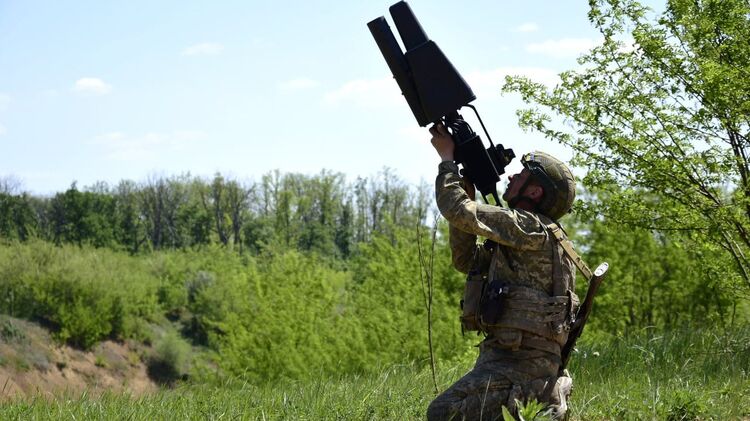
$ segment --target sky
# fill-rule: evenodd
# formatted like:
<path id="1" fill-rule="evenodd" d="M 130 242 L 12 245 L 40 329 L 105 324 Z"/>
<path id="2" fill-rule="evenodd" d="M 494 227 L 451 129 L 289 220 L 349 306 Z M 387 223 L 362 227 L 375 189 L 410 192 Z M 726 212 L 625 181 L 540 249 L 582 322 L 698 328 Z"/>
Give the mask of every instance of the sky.
<path id="1" fill-rule="evenodd" d="M 293 0 L 281 1 L 70 1 L 0 0 L 0 177 L 20 181 L 22 190 L 43 195 L 65 190 L 75 181 L 80 188 L 102 180 L 112 185 L 123 179 L 143 181 L 152 176 L 190 175 L 209 177 L 218 172 L 241 181 L 252 181 L 273 170 L 315 174 L 324 169 L 345 174 L 348 180 L 372 176 L 387 167 L 408 183 L 433 182 L 439 158 L 430 145 L 428 129 L 417 125 L 365 24 L 382 15 L 396 31 L 387 9 L 394 1 Z M 587 20 L 587 1 L 532 0 L 471 0 L 464 2 L 437 0 L 412 0 L 408 2 L 429 37 L 436 42 L 475 91 L 475 104 L 493 140 L 515 150 L 517 156 L 532 150 L 546 150 L 567 161 L 572 155 L 566 148 L 518 128 L 514 111 L 524 105 L 516 95 L 500 93 L 505 74 L 519 74 L 552 85 L 560 71 L 576 68 L 576 57 L 599 42 L 600 36 Z M 509 172 L 521 169 L 516 159 Z"/>

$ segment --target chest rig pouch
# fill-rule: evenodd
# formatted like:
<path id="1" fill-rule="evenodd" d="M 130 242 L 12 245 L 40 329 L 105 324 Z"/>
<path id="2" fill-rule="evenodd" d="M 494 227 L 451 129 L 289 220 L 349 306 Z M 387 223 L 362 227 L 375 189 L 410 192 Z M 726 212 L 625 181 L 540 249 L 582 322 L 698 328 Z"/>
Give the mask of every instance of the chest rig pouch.
<path id="1" fill-rule="evenodd" d="M 481 322 L 481 309 L 482 299 L 487 282 L 487 275 L 482 273 L 479 269 L 475 268 L 469 272 L 466 280 L 465 285 L 463 298 L 460 303 L 462 314 L 460 318 L 462 328 L 462 332 L 469 331 L 482 331 Z"/>
<path id="2" fill-rule="evenodd" d="M 566 254 L 577 263 L 568 253 L 567 248 L 562 243 L 558 225 L 554 224 L 547 227 L 555 240 L 553 248 L 553 295 L 532 288 L 521 286 L 505 280 L 488 280 L 488 274 L 475 267 L 468 274 L 461 303 L 462 314 L 461 319 L 462 331 L 474 331 L 488 333 L 497 328 L 508 328 L 528 332 L 554 341 L 561 345 L 566 342 L 569 327 L 574 321 L 579 305 L 579 299 L 567 283 L 563 281 L 562 254 Z M 493 258 L 498 258 L 496 249 Z"/>

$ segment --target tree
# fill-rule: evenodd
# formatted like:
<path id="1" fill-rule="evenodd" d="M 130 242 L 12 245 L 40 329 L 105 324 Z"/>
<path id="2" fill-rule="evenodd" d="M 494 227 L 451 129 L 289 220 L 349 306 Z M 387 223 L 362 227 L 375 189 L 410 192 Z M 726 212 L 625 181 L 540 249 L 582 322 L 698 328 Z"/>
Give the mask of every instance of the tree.
<path id="1" fill-rule="evenodd" d="M 51 222 L 54 242 L 58 244 L 65 242 L 79 245 L 90 244 L 99 247 L 113 246 L 115 242 L 115 200 L 109 193 L 101 192 L 84 191 L 78 191 L 75 181 L 69 189 L 62 193 L 57 193 L 51 200 Z"/>
<path id="2" fill-rule="evenodd" d="M 229 241 L 229 228 L 227 225 L 228 214 L 226 195 L 227 184 L 224 178 L 220 173 L 216 173 L 213 180 L 210 185 L 200 190 L 201 202 L 206 212 L 213 216 L 214 228 L 222 245 L 227 246 Z"/>
<path id="3" fill-rule="evenodd" d="M 351 198 L 349 198 L 342 206 L 338 218 L 338 222 L 334 230 L 334 242 L 338 250 L 340 256 L 345 259 L 349 258 L 353 248 L 354 232 L 354 210 Z"/>
<path id="4" fill-rule="evenodd" d="M 579 59 L 580 69 L 562 73 L 560 83 L 552 90 L 524 78 L 516 77 L 506 79 L 505 91 L 520 93 L 524 100 L 536 107 L 519 111 L 521 127 L 534 130 L 573 148 L 576 153 L 574 162 L 589 170 L 583 182 L 590 190 L 606 192 L 606 200 L 597 199 L 581 210 L 596 212 L 617 222 L 652 230 L 690 232 L 689 239 L 717 244 L 733 259 L 735 269 L 726 275 L 744 280 L 745 287 L 750 288 L 750 164 L 748 158 L 750 115 L 750 5 L 747 0 L 669 0 L 663 13 L 656 19 L 649 18 L 649 10 L 633 0 L 590 0 L 589 20 L 603 35 L 603 43 Z M 563 116 L 569 128 L 563 128 L 548 115 L 549 111 Z M 634 43 L 631 47 L 625 41 L 631 37 Z"/>
<path id="5" fill-rule="evenodd" d="M 596 297 L 595 316 L 590 319 L 586 329 L 599 330 L 610 332 L 628 333 L 646 328 L 669 330 L 686 326 L 733 326 L 735 321 L 735 309 L 741 301 L 733 292 L 722 288 L 724 268 L 731 264 L 730 257 L 708 243 L 686 245 L 683 240 L 684 234 L 669 231 L 657 232 L 612 222 L 606 218 L 598 218 L 585 222 L 568 219 L 568 232 L 573 231 L 574 242 L 580 250 L 585 251 L 584 260 L 591 263 L 606 261 L 610 264 L 610 270 Z M 587 285 L 580 277 L 576 287 L 581 298 L 585 293 Z"/>
<path id="6" fill-rule="evenodd" d="M 141 213 L 144 219 L 147 232 L 153 249 L 161 249 L 167 247 L 183 247 L 189 244 L 189 238 L 184 238 L 189 234 L 180 228 L 185 228 L 184 224 L 180 224 L 181 217 L 180 210 L 185 210 L 189 196 L 188 183 L 189 175 L 166 179 L 162 177 L 150 177 L 140 191 Z"/>
<path id="7" fill-rule="evenodd" d="M 392 169 L 384 168 L 376 176 L 369 179 L 358 178 L 353 188 L 354 192 L 356 215 L 354 219 L 354 233 L 357 242 L 368 242 L 375 233 L 386 233 L 395 241 L 394 228 L 399 227 L 413 228 L 417 222 L 423 223 L 430 203 L 424 186 L 418 186 L 416 190 L 407 184 L 396 175 Z"/>
<path id="8" fill-rule="evenodd" d="M 22 182 L 18 179 L 11 175 L 6 176 L 0 176 L 0 193 L 9 195 L 13 195 L 19 192 L 22 188 Z"/>
<path id="9" fill-rule="evenodd" d="M 116 225 L 116 229 L 118 242 L 128 250 L 132 255 L 138 252 L 142 243 L 146 240 L 142 221 L 139 213 L 138 202 L 138 190 L 135 182 L 127 180 L 119 181 L 117 186 L 112 193 L 115 199 Z"/>
<path id="10" fill-rule="evenodd" d="M 345 190 L 344 177 L 342 173 L 334 173 L 324 170 L 317 175 L 310 177 L 299 177 L 297 183 L 298 189 L 296 193 L 297 207 L 297 219 L 301 222 L 300 229 L 300 236 L 298 243 L 299 249 L 315 251 L 323 255 L 334 256 L 338 249 L 336 245 L 337 233 L 344 236 L 347 228 L 340 224 L 349 222 L 345 216 L 341 218 L 341 210 L 344 205 Z M 338 240 L 343 240 L 340 236 Z"/>
<path id="11" fill-rule="evenodd" d="M 247 218 L 249 210 L 249 201 L 254 191 L 255 186 L 246 187 L 242 185 L 235 180 L 230 180 L 226 186 L 226 198 L 234 246 L 239 247 L 239 252 L 242 253 L 242 244 L 241 237 L 243 224 Z"/>
<path id="12" fill-rule="evenodd" d="M 35 232 L 35 228 L 37 224 L 35 213 L 32 204 L 32 198 L 26 193 L 15 195 L 7 193 L 3 193 L 0 187 L 0 237 L 16 239 L 23 241 L 27 240 L 30 235 Z"/>

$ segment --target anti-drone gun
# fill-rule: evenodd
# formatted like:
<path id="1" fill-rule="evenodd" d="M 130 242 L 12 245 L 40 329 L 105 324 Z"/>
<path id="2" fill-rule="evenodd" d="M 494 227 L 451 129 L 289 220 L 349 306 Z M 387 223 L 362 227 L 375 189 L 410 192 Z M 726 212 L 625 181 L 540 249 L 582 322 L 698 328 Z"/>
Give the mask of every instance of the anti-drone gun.
<path id="1" fill-rule="evenodd" d="M 477 98 L 472 90 L 433 40 L 429 39 L 406 2 L 400 1 L 388 8 L 399 33 L 406 52 L 401 49 L 385 18 L 381 16 L 368 23 L 368 27 L 410 108 L 420 126 L 442 122 L 449 130 L 455 144 L 454 160 L 463 167 L 463 173 L 471 180 L 487 202 L 487 196 L 492 195 L 496 204 L 500 204 L 496 186 L 506 167 L 515 156 L 512 150 L 493 143 L 475 107 L 468 104 Z M 488 148 L 458 112 L 463 107 L 471 108 L 476 115 L 490 144 Z"/>
<path id="2" fill-rule="evenodd" d="M 472 90 L 435 43 L 428 38 L 406 2 L 400 1 L 389 8 L 390 12 L 407 52 L 402 51 L 384 17 L 378 17 L 367 24 L 384 58 L 419 125 L 423 127 L 431 123 L 443 122 L 450 131 L 455 145 L 454 160 L 463 166 L 464 173 L 474 184 L 487 202 L 487 195 L 492 195 L 496 204 L 500 204 L 496 186 L 506 167 L 515 156 L 512 150 L 493 144 L 475 107 L 468 104 L 477 98 Z M 583 262 L 564 237 L 557 231 L 556 237 L 568 254 L 575 262 L 589 283 L 587 294 L 573 321 L 567 342 L 561 352 L 563 362 L 560 368 L 561 374 L 591 312 L 594 297 L 608 270 L 608 263 L 603 263 L 593 273 Z M 463 107 L 471 108 L 475 113 L 490 143 L 487 148 L 458 112 Z"/>

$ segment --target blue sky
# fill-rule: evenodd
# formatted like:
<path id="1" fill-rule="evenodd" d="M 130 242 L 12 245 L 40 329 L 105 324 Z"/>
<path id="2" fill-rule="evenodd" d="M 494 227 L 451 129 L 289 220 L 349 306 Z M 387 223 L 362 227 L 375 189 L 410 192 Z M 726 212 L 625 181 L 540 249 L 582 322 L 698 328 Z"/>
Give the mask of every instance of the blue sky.
<path id="1" fill-rule="evenodd" d="M 66 189 L 74 180 L 82 187 L 100 180 L 113 183 L 123 179 L 142 181 L 152 175 L 190 174 L 210 177 L 215 171 L 242 180 L 252 180 L 273 169 L 311 174 L 326 169 L 345 173 L 351 181 L 357 176 L 370 176 L 387 166 L 408 182 L 432 181 L 439 160 L 429 144 L 429 134 L 413 118 L 365 24 L 383 14 L 392 24 L 387 8 L 395 1 L 201 1 L 0 1 L 0 177 L 19 179 L 24 189 L 42 195 Z M 408 2 L 426 31 L 470 83 L 478 97 L 477 106 L 494 141 L 521 153 L 534 149 L 552 151 L 567 160 L 571 152 L 536 135 L 519 131 L 514 112 L 522 103 L 512 95 L 500 96 L 504 74 L 525 74 L 541 82 L 554 83 L 556 73 L 576 66 L 575 57 L 598 41 L 598 34 L 586 20 L 587 1 L 474 1 L 467 2 L 414 0 Z"/>

